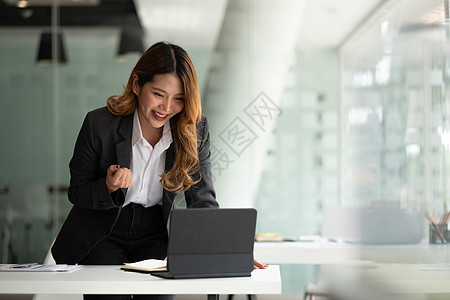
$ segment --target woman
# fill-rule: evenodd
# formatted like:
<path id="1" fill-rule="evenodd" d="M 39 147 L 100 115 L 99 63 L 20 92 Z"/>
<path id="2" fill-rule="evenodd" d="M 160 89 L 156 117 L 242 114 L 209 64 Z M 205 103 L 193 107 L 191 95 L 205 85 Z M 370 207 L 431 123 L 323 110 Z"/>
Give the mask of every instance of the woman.
<path id="1" fill-rule="evenodd" d="M 207 119 L 201 115 L 201 105 L 196 74 L 189 56 L 180 46 L 161 42 L 150 47 L 138 61 L 132 72 L 122 95 L 109 97 L 106 107 L 89 112 L 84 121 L 75 145 L 74 153 L 69 165 L 71 177 L 68 199 L 74 204 L 52 248 L 52 253 L 57 263 L 94 265 L 109 264 L 117 265 L 151 258 L 165 259 L 168 239 L 166 225 L 177 192 L 184 192 L 187 208 L 218 207 L 213 186 L 209 157 L 209 133 Z M 85 295 L 85 299 L 130 299 L 130 296 L 91 296 Z M 142 295 L 133 299 L 170 299 L 174 296 Z"/>

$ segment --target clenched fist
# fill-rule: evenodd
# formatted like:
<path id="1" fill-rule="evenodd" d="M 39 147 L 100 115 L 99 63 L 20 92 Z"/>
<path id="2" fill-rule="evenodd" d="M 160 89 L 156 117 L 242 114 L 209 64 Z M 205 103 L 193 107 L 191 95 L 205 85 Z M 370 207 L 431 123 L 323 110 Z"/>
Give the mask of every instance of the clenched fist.
<path id="1" fill-rule="evenodd" d="M 132 174 L 129 168 L 122 168 L 121 169 L 119 165 L 112 165 L 107 169 L 106 182 L 106 183 L 109 193 L 113 193 L 115 191 L 120 188 L 127 188 L 131 186 L 132 184 Z"/>

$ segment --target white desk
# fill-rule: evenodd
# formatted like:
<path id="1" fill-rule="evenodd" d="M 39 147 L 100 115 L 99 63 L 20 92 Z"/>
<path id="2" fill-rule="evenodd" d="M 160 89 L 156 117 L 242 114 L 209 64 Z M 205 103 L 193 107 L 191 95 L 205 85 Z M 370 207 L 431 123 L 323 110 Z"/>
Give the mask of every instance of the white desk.
<path id="1" fill-rule="evenodd" d="M 119 266 L 85 266 L 81 269 L 70 273 L 18 272 L 0 272 L 0 294 L 7 294 L 208 294 L 210 299 L 218 299 L 218 294 L 281 294 L 281 282 L 279 266 L 272 265 L 267 269 L 254 270 L 251 277 L 214 278 L 202 279 L 191 279 L 173 280 L 160 278 L 146 274 L 121 271 Z"/>
<path id="2" fill-rule="evenodd" d="M 419 294 L 436 293 L 450 293 L 450 269 L 447 265 L 446 269 L 440 269 L 440 265 L 425 265 L 417 264 L 413 265 L 401 264 L 379 264 L 374 270 L 365 270 L 362 274 L 365 279 L 379 284 L 387 291 L 391 293 L 406 294 L 410 294 L 415 293 Z"/>
<path id="3" fill-rule="evenodd" d="M 432 266 L 433 263 L 450 263 L 450 245 L 432 245 L 425 243 L 406 245 L 362 245 L 331 242 L 323 240 L 316 242 L 256 242 L 254 251 L 255 259 L 271 264 L 321 264 L 321 276 L 326 279 L 333 290 L 339 295 L 346 295 L 342 293 L 359 293 L 357 287 L 364 283 L 377 288 L 380 294 L 387 293 L 398 294 L 405 297 L 397 299 L 409 299 L 410 294 L 450 293 L 450 267 L 446 270 L 421 270 L 421 264 L 426 264 Z M 342 297 L 344 299 L 359 299 L 352 294 L 350 298 Z M 386 299 L 381 296 L 377 299 Z M 366 291 L 362 291 L 363 296 Z"/>
<path id="4" fill-rule="evenodd" d="M 426 297 L 421 297 L 417 298 L 417 295 L 423 295 L 440 293 L 443 294 L 450 294 L 450 269 L 449 265 L 443 264 L 381 264 L 376 263 L 367 265 L 353 266 L 345 265 L 334 266 L 335 270 L 331 277 L 334 290 L 341 293 L 351 291 L 356 294 L 359 287 L 370 287 L 370 289 L 365 289 L 366 299 L 429 299 Z M 393 298 L 389 297 L 367 297 L 369 291 L 375 295 L 397 295 Z M 439 297 L 438 299 L 449 299 L 448 295 Z"/>
<path id="5" fill-rule="evenodd" d="M 275 264 L 318 264 L 339 263 L 357 259 L 356 258 L 357 250 L 353 245 L 347 244 L 343 244 L 319 242 L 255 242 L 254 255 L 255 259 L 264 263 Z"/>
<path id="6" fill-rule="evenodd" d="M 363 270 L 361 274 L 365 280 L 376 283 L 387 292 L 399 294 L 418 294 L 441 293 L 450 293 L 450 267 L 441 268 L 442 265 L 436 264 L 437 265 L 428 264 L 424 265 L 420 264 L 377 264 L 375 268 Z"/>
<path id="7" fill-rule="evenodd" d="M 450 262 L 450 245 L 431 245 L 425 243 L 406 245 L 360 245 L 356 244 L 331 242 L 324 240 L 316 242 L 256 242 L 254 250 L 255 259 L 265 263 L 274 264 L 333 264 L 352 263 L 356 261 L 373 261 L 391 263 L 421 263 Z"/>

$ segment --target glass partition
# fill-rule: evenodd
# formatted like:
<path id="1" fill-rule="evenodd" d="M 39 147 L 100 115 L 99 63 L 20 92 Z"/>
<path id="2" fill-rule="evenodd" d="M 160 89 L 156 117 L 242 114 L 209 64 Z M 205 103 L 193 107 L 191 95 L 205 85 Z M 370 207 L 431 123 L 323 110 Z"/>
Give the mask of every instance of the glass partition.
<path id="1" fill-rule="evenodd" d="M 59 66 L 51 62 L 46 66 L 40 66 L 37 62 L 41 32 L 50 32 L 57 27 L 51 28 L 50 14 L 45 22 L 50 25 L 44 28 L 36 26 L 26 27 L 0 27 L 0 65 L 1 71 L 0 84 L 3 96 L 2 104 L 4 113 L 1 119 L 1 133 L 2 145 L 0 149 L 2 160 L 2 168 L 0 168 L 0 211 L 2 247 L 1 249 L 2 263 L 25 261 L 42 261 L 52 240 L 52 233 L 57 225 L 55 206 L 56 201 L 55 194 L 59 188 L 55 188 L 58 184 L 57 162 L 54 158 L 59 157 L 58 133 L 56 125 L 59 118 L 57 101 L 58 83 L 54 80 Z M 12 7 L 1 7 L 1 9 L 19 9 Z"/>
<path id="2" fill-rule="evenodd" d="M 88 111 L 105 105 L 108 96 L 122 92 L 122 86 L 128 79 L 129 73 L 140 55 L 136 50 L 124 56 L 118 56 L 121 28 L 114 20 L 120 14 L 135 14 L 133 1 L 75 1 L 42 1 L 42 6 L 32 6 L 31 2 L 23 7 L 14 6 L 14 1 L 1 1 L 0 8 L 8 17 L 0 20 L 0 84 L 2 91 L 3 114 L 0 129 L 2 166 L 0 170 L 0 201 L 1 255 L 2 263 L 29 262 L 43 262 L 48 250 L 71 206 L 67 196 L 69 181 L 68 163 L 72 155 L 75 141 L 85 115 Z M 82 21 L 86 22 L 85 26 L 77 25 Z M 84 12 L 84 19 L 77 19 Z M 108 18 L 108 22 L 104 23 L 104 18 Z M 54 3 L 61 3 L 60 7 Z"/>
<path id="3" fill-rule="evenodd" d="M 424 210 L 436 211 L 439 216 L 448 209 L 449 194 L 448 153 L 449 109 L 448 89 L 450 72 L 448 60 L 448 2 L 428 0 L 418 4 L 413 1 L 389 1 L 341 48 L 342 78 L 341 120 L 342 154 L 341 195 L 343 204 L 372 210 L 397 209 L 403 213 L 416 213 L 411 221 L 414 226 L 418 224 L 416 238 L 410 237 L 412 242 L 420 240 L 424 232 L 425 217 Z M 401 221 L 389 220 L 383 226 L 391 226 L 391 230 L 397 226 L 404 226 Z"/>

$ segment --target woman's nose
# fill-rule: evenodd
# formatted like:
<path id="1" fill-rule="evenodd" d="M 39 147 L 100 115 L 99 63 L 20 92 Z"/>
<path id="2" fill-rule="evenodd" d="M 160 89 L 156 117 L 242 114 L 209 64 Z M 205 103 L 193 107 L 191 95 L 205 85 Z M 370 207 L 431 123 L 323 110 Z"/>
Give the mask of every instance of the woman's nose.
<path id="1" fill-rule="evenodd" d="M 165 111 L 169 111 L 172 105 L 173 101 L 173 100 L 169 98 L 165 98 L 161 103 L 159 107 Z"/>

